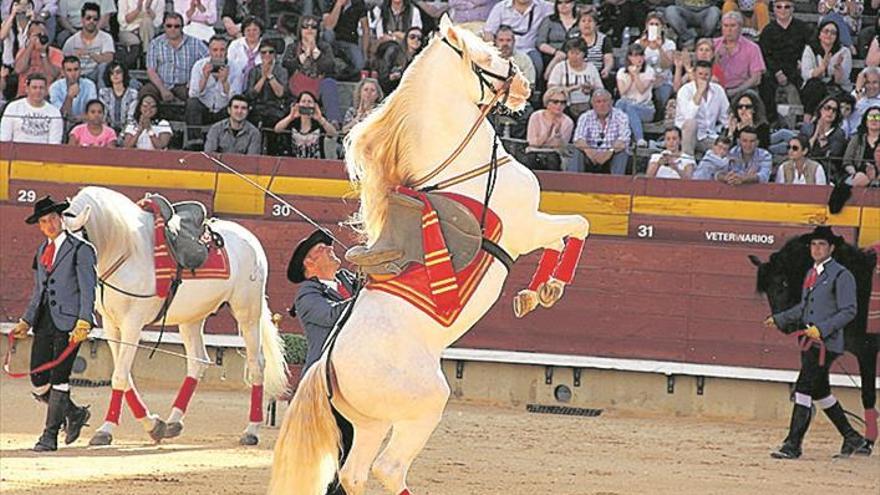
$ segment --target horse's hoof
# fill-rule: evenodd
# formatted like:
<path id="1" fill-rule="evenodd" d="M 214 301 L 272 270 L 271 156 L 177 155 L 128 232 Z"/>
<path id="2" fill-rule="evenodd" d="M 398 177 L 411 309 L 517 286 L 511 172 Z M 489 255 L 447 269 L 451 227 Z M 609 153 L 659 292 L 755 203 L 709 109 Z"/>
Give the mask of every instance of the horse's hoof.
<path id="1" fill-rule="evenodd" d="M 527 314 L 537 308 L 538 304 L 538 296 L 536 292 L 528 289 L 519 291 L 513 300 L 513 307 L 516 318 L 522 318 Z"/>
<path id="2" fill-rule="evenodd" d="M 164 437 L 167 425 L 163 420 L 156 418 L 155 422 L 153 427 L 148 433 L 152 440 L 157 444 L 161 442 Z"/>
<path id="3" fill-rule="evenodd" d="M 256 435 L 249 433 L 245 433 L 241 436 L 239 441 L 240 445 L 250 446 L 254 446 L 259 443 L 259 439 Z"/>
<path id="4" fill-rule="evenodd" d="M 112 441 L 112 434 L 102 431 L 97 431 L 89 441 L 89 446 L 104 446 L 111 445 Z"/>
<path id="5" fill-rule="evenodd" d="M 182 433 L 183 427 L 183 423 L 178 421 L 167 423 L 164 432 L 163 438 L 167 439 L 174 438 L 178 436 Z"/>
<path id="6" fill-rule="evenodd" d="M 539 287 L 537 294 L 538 302 L 545 308 L 550 308 L 563 296 L 565 284 L 563 282 L 553 278 L 551 278 Z"/>

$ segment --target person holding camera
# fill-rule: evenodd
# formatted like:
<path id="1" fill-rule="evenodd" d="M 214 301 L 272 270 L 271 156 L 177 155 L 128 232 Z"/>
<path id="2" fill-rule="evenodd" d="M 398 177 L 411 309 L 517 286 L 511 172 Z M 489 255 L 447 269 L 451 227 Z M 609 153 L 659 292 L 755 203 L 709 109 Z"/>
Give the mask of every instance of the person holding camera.
<path id="1" fill-rule="evenodd" d="M 226 60 L 227 43 L 224 37 L 216 35 L 210 39 L 208 48 L 209 55 L 195 62 L 192 69 L 188 89 L 188 98 L 185 111 L 185 120 L 187 124 L 187 142 L 200 139 L 203 125 L 209 125 L 222 120 L 226 117 L 226 109 L 231 97 L 235 93 L 231 90 L 230 77 L 230 71 Z"/>
<path id="2" fill-rule="evenodd" d="M 49 46 L 49 38 L 44 22 L 33 20 L 27 28 L 27 42 L 23 49 L 20 49 L 16 55 L 14 65 L 14 71 L 19 77 L 17 96 L 25 96 L 26 82 L 30 75 L 38 73 L 43 74 L 48 85 L 60 77 L 64 55 L 60 49 Z"/>
<path id="3" fill-rule="evenodd" d="M 681 147 L 682 131 L 676 127 L 670 127 L 665 130 L 664 137 L 665 148 L 662 152 L 653 154 L 650 158 L 646 174 L 647 177 L 655 178 L 678 179 L 691 179 L 696 165 L 695 161 L 693 157 L 682 152 Z"/>
<path id="4" fill-rule="evenodd" d="M 32 1 L 18 1 L 10 4 L 9 12 L 2 12 L 3 16 L 3 20 L 0 24 L 0 43 L 2 43 L 2 65 L 13 66 L 17 54 L 27 43 L 27 32 L 30 22 L 35 18 L 35 14 Z"/>
<path id="5" fill-rule="evenodd" d="M 309 158 L 322 159 L 326 158 L 323 145 L 324 137 L 335 138 L 338 134 L 337 129 L 323 115 L 315 95 L 307 91 L 302 91 L 296 101 L 291 107 L 290 113 L 278 122 L 273 129 L 277 133 L 283 133 L 289 130 L 291 135 L 291 142 L 290 156 L 297 158 Z"/>

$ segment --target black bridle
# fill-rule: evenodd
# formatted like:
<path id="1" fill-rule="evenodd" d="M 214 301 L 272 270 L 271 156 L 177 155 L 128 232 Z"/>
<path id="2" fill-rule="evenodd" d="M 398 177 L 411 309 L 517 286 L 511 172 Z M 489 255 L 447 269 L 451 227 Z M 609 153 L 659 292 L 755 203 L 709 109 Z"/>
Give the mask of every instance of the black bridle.
<path id="1" fill-rule="evenodd" d="M 471 69 L 477 77 L 480 84 L 480 102 L 485 98 L 485 91 L 487 87 L 493 95 L 503 91 L 503 97 L 496 99 L 495 107 L 506 104 L 510 91 L 513 80 L 518 73 L 518 69 L 512 61 L 508 61 L 508 72 L 506 76 L 497 73 L 484 68 L 471 61 Z M 456 53 L 459 57 L 464 58 L 464 54 L 462 50 L 450 43 L 447 38 L 443 37 L 442 41 Z M 502 83 L 501 89 L 497 90 L 489 79 L 490 78 Z"/>

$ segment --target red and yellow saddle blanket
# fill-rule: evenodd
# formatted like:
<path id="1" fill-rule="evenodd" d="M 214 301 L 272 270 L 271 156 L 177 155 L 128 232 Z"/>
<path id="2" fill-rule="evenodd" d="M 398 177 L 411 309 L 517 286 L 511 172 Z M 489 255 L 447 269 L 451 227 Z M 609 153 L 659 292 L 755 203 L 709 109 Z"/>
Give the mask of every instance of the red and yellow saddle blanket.
<path id="1" fill-rule="evenodd" d="M 156 295 L 163 298 L 168 296 L 172 282 L 177 272 L 177 265 L 168 248 L 165 233 L 166 224 L 160 213 L 159 207 L 147 198 L 138 203 L 144 210 L 153 213 L 154 219 L 154 265 L 156 281 Z M 231 276 L 228 256 L 225 248 L 209 244 L 208 256 L 204 264 L 196 270 L 182 270 L 181 279 L 227 279 Z"/>
<path id="2" fill-rule="evenodd" d="M 369 282 L 365 287 L 396 295 L 417 307 L 446 328 L 453 324 L 467 303 L 493 261 L 493 257 L 484 250 L 480 249 L 473 261 L 457 273 L 455 272 L 443 238 L 436 212 L 430 204 L 425 194 L 402 187 L 396 191 L 423 201 L 422 237 L 425 254 L 425 264 L 413 263 L 400 274 L 392 279 Z M 501 221 L 491 209 L 486 214 L 484 237 L 496 243 L 501 236 L 502 230 Z M 479 219 L 483 214 L 483 205 L 474 199 L 454 193 L 442 192 L 445 197 L 456 200 L 467 208 Z"/>
<path id="3" fill-rule="evenodd" d="M 876 334 L 880 334 L 880 242 L 871 247 L 875 252 L 877 256 L 877 263 L 874 269 L 872 285 L 868 307 L 868 316 L 866 330 L 867 333 Z"/>

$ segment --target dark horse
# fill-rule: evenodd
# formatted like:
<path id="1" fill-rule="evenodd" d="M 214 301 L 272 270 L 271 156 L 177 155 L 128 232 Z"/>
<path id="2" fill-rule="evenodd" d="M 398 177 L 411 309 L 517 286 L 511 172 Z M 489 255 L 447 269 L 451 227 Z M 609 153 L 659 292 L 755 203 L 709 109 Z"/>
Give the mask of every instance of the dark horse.
<path id="1" fill-rule="evenodd" d="M 866 437 L 872 448 L 877 438 L 877 413 L 875 409 L 876 397 L 877 356 L 880 349 L 880 334 L 866 334 L 868 309 L 872 283 L 872 275 L 876 265 L 876 253 L 872 250 L 861 250 L 842 241 L 834 247 L 833 258 L 848 269 L 855 276 L 857 288 L 857 315 L 844 329 L 845 350 L 857 357 L 860 371 L 862 403 L 865 411 Z M 763 262 L 756 256 L 750 254 L 749 259 L 758 267 L 757 290 L 767 296 L 772 313 L 778 313 L 799 303 L 802 295 L 802 283 L 813 262 L 811 257 L 808 238 L 806 234 L 791 239 L 778 251 L 771 255 L 768 262 Z M 783 333 L 791 333 L 799 328 L 782 328 Z"/>

